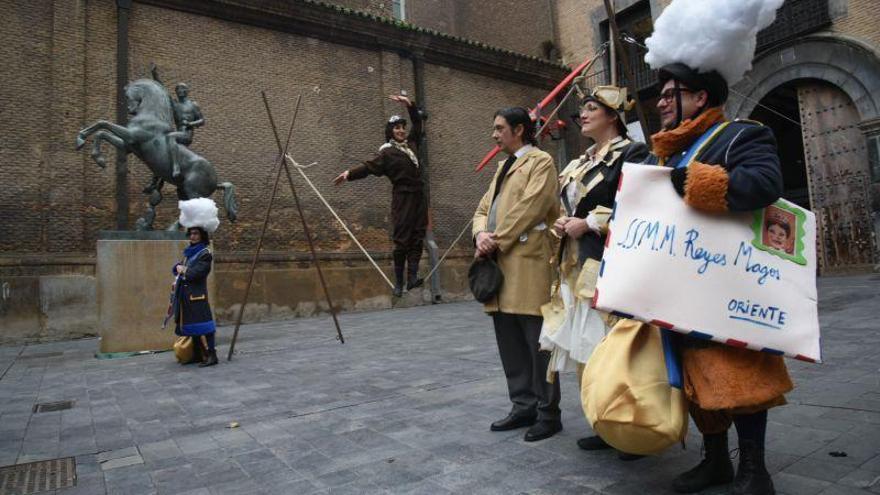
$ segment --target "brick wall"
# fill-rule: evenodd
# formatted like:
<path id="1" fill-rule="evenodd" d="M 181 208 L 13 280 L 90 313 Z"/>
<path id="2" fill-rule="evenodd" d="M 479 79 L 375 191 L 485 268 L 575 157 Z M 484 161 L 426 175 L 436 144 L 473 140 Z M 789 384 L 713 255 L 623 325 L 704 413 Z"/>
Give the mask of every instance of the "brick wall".
<path id="1" fill-rule="evenodd" d="M 485 43 L 491 46 L 524 54 L 543 58 L 544 54 L 540 44 L 546 41 L 554 41 L 553 12 L 552 2 L 547 0 L 495 0 L 488 2 L 481 0 L 416 0 L 407 2 L 407 21 L 422 27 Z"/>
<path id="2" fill-rule="evenodd" d="M 558 0 L 556 6 L 557 43 L 559 47 L 563 62 L 569 64 L 578 64 L 595 51 L 597 44 L 596 27 L 593 22 L 592 13 L 602 6 L 602 0 Z"/>
<path id="3" fill-rule="evenodd" d="M 830 3 L 833 20 L 832 31 L 854 37 L 873 46 L 876 51 L 880 47 L 880 30 L 878 26 L 880 22 L 880 10 L 876 1 L 872 0 L 832 0 Z"/>
<path id="4" fill-rule="evenodd" d="M 52 5 L 48 2 L 4 2 L 4 15 L 0 16 L 0 31 L 3 35 L 0 51 L 5 67 L 0 73 L 0 109 L 0 124 L 4 137 L 0 152 L 0 213 L 0 251 L 43 249 L 43 229 L 45 186 L 41 178 L 46 169 L 43 159 L 48 141 L 49 108 L 47 104 L 51 94 L 51 73 Z"/>
<path id="5" fill-rule="evenodd" d="M 479 200 L 485 192 L 496 169 L 495 160 L 478 174 L 473 171 L 474 167 L 494 145 L 491 138 L 493 113 L 501 107 L 534 105 L 544 92 L 490 80 L 485 77 L 430 65 L 426 69 L 426 92 L 429 96 L 428 105 L 432 116 L 427 129 L 430 151 L 430 178 L 432 199 L 431 203 L 435 234 L 441 247 L 447 246 L 471 217 Z M 556 152 L 554 144 L 548 140 L 544 149 L 554 156 Z M 500 154 L 496 161 L 505 158 Z"/>
<path id="6" fill-rule="evenodd" d="M 132 6 L 130 26 L 130 80 L 148 76 L 150 64 L 157 63 L 162 80 L 170 91 L 180 80 L 188 83 L 208 122 L 196 131 L 193 149 L 215 164 L 220 180 L 234 182 L 241 211 L 238 224 L 224 223 L 215 237 L 219 253 L 246 253 L 255 247 L 271 187 L 275 147 L 259 92 L 267 91 L 280 131 L 285 134 L 297 94 L 304 96 L 290 151 L 300 163 L 319 162 L 307 172 L 369 250 L 388 251 L 390 183 L 377 177 L 335 188 L 329 184 L 337 173 L 373 155 L 382 142 L 385 119 L 402 108 L 384 97 L 403 89 L 414 95 L 412 62 L 395 53 L 362 49 L 137 3 Z M 116 5 L 111 1 L 58 0 L 15 4 L 11 15 L 4 16 L 2 48 L 6 61 L 25 70 L 3 72 L 4 108 L 0 123 L 10 137 L 0 169 L 6 187 L 0 190 L 0 244 L 5 254 L 93 253 L 98 229 L 114 229 L 115 151 L 105 144 L 109 168 L 100 170 L 85 151 L 75 152 L 72 144 L 79 129 L 99 119 L 115 120 Z M 533 104 L 545 91 L 430 64 L 426 66 L 426 98 L 431 119 L 427 122 L 434 216 L 442 246 L 471 214 L 492 170 L 476 177 L 471 168 L 492 145 L 489 135 L 492 113 L 500 106 Z M 282 188 L 271 219 L 265 249 L 305 251 L 305 241 L 289 190 Z M 295 174 L 303 206 L 315 230 L 319 249 L 329 252 L 353 252 L 357 250 L 314 195 Z M 129 155 L 130 226 L 143 212 L 147 201 L 141 190 L 151 178 L 146 165 Z M 177 212 L 174 188 L 166 186 L 156 221 L 156 229 L 172 223 Z"/>
<path id="7" fill-rule="evenodd" d="M 461 2 L 453 0 L 422 0 L 414 1 L 410 0 L 406 5 L 406 11 L 407 21 L 422 27 L 444 33 L 458 35 L 458 27 L 456 23 L 456 13 L 457 7 Z"/>

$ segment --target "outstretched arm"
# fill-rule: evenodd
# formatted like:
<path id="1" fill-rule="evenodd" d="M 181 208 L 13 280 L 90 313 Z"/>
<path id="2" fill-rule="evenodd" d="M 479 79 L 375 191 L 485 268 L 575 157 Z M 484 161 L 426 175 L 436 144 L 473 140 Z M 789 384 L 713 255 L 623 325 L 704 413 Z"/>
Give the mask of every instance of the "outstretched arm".
<path id="1" fill-rule="evenodd" d="M 343 172 L 334 179 L 334 184 L 339 185 L 346 181 L 350 181 L 362 179 L 370 175 L 380 176 L 385 175 L 386 165 L 386 155 L 384 151 L 381 151 L 375 158 L 366 161 L 361 164 Z"/>
<path id="2" fill-rule="evenodd" d="M 423 121 L 421 113 L 417 106 L 411 103 L 410 103 L 407 108 L 412 125 L 407 140 L 413 143 L 418 144 L 423 132 Z"/>

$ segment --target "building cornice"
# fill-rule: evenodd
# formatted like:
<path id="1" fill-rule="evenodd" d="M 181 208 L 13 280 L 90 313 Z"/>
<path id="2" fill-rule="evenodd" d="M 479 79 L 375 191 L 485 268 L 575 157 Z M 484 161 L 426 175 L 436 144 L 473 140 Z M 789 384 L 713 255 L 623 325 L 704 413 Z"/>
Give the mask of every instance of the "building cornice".
<path id="1" fill-rule="evenodd" d="M 425 62 L 521 84 L 542 88 L 552 88 L 567 74 L 568 69 L 564 66 L 537 58 L 489 46 L 485 44 L 418 27 L 414 25 L 312 0 L 137 0 L 137 3 L 156 6 L 323 40 L 329 42 L 365 49 L 395 51 L 404 56 L 423 58 Z"/>

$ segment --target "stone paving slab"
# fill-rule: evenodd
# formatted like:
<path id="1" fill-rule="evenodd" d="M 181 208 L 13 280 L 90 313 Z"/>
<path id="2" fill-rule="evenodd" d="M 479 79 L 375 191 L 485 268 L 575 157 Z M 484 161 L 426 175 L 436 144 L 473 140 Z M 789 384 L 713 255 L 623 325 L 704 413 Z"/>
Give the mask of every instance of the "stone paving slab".
<path id="1" fill-rule="evenodd" d="M 489 320 L 476 303 L 460 303 L 341 315 L 346 344 L 337 344 L 329 317 L 243 326 L 234 361 L 204 369 L 176 364 L 170 353 L 106 360 L 94 359 L 95 339 L 0 348 L 0 466 L 75 455 L 78 485 L 58 494 L 347 494 L 527 493 L 532 494 L 667 494 L 673 476 L 699 462 L 700 442 L 693 426 L 685 449 L 673 448 L 661 455 L 626 464 L 610 451 L 586 453 L 576 448 L 575 440 L 590 433 L 580 409 L 575 376 L 562 376 L 564 432 L 538 443 L 523 443 L 521 431 L 492 433 L 487 426 L 509 410 L 505 384 Z M 825 363 L 818 365 L 787 361 L 798 388 L 788 396 L 790 405 L 771 410 L 768 434 L 768 463 L 780 494 L 880 494 L 880 335 L 875 315 L 880 302 L 880 276 L 820 279 L 820 315 Z M 70 410 L 33 414 L 34 403 L 75 400 Z M 225 354 L 232 328 L 219 329 L 220 354 Z M 846 457 L 831 457 L 829 452 L 846 452 Z M 727 493 L 723 487 L 705 493 Z"/>

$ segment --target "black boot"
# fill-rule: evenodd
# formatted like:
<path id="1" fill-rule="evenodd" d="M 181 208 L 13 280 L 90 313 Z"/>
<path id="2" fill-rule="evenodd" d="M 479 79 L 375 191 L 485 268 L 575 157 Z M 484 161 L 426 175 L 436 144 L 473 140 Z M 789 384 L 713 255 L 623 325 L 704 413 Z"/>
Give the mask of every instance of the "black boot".
<path id="1" fill-rule="evenodd" d="M 204 361 L 197 366 L 201 367 L 206 367 L 216 365 L 218 364 L 218 360 L 215 348 L 210 350 L 206 351 L 206 357 Z"/>
<path id="2" fill-rule="evenodd" d="M 611 449 L 612 447 L 600 437 L 596 435 L 596 436 L 587 437 L 577 440 L 577 444 L 580 449 L 588 451 Z"/>
<path id="3" fill-rule="evenodd" d="M 753 440 L 742 439 L 739 446 L 740 460 L 732 491 L 733 495 L 774 495 L 775 491 L 771 478 L 765 466 L 764 457 L 764 449 Z"/>
<path id="4" fill-rule="evenodd" d="M 401 262 L 398 266 L 396 258 L 395 261 L 394 267 L 395 279 L 395 285 L 393 289 L 393 297 L 401 297 L 403 293 L 404 283 L 404 266 Z"/>
<path id="5" fill-rule="evenodd" d="M 694 468 L 680 475 L 674 480 L 672 485 L 674 490 L 679 493 L 695 493 L 712 486 L 730 483 L 734 477 L 734 469 L 729 457 L 727 431 L 719 434 L 704 435 L 704 459 Z"/>
<path id="6" fill-rule="evenodd" d="M 408 273 L 407 290 L 411 290 L 415 288 L 419 287 L 423 285 L 423 279 L 419 278 L 418 275 L 419 264 L 410 262 L 408 265 Z"/>

